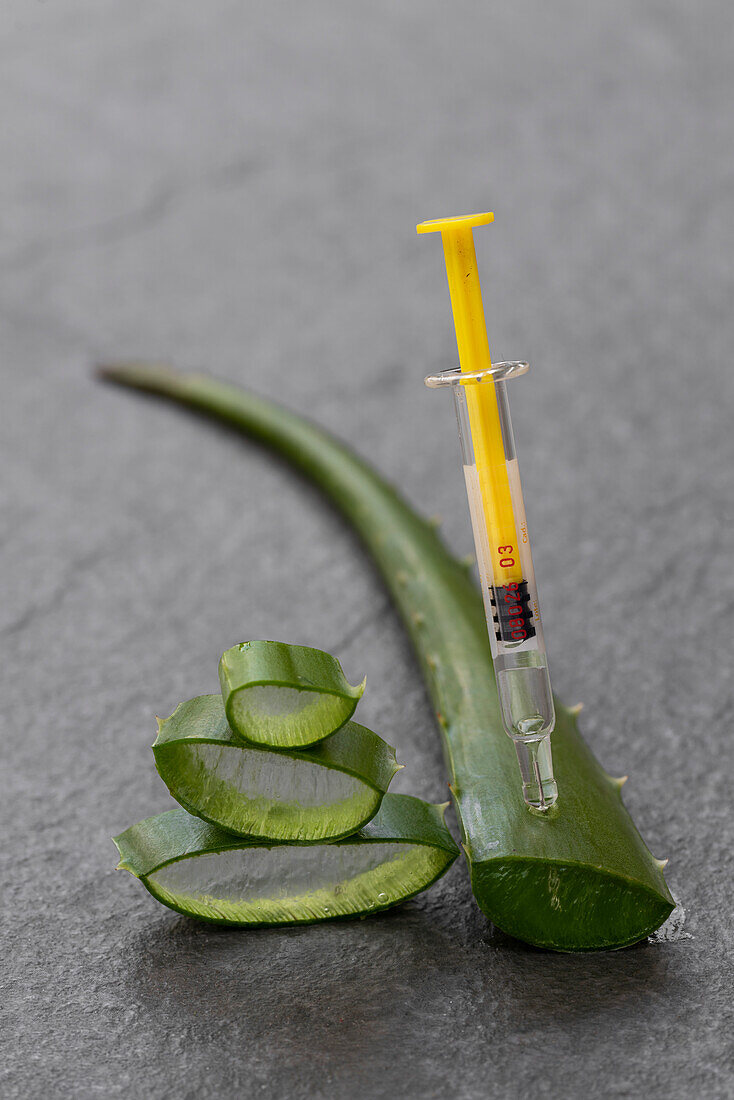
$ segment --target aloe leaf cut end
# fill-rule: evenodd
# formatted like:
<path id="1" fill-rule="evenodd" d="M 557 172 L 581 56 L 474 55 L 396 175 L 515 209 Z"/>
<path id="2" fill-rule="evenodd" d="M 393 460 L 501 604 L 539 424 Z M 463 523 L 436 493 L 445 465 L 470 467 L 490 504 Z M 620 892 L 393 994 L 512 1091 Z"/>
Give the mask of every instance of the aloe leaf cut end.
<path id="1" fill-rule="evenodd" d="M 121 858 L 118 866 L 136 876 L 156 899 L 175 911 L 210 922 L 251 927 L 264 925 L 295 924 L 366 915 L 383 910 L 416 895 L 437 880 L 454 861 L 459 852 L 442 819 L 442 809 L 406 795 L 387 795 L 380 810 L 367 829 L 335 842 L 307 846 L 267 844 L 231 834 L 189 815 L 184 809 L 175 809 L 136 824 L 114 839 Z"/>
<path id="2" fill-rule="evenodd" d="M 337 659 L 325 652 L 308 647 L 270 641 L 251 641 L 232 647 L 223 654 L 219 666 L 219 674 L 226 715 L 234 733 L 247 741 L 282 749 L 312 745 L 330 735 L 350 719 L 364 691 L 365 681 L 355 687 L 349 684 Z"/>
<path id="3" fill-rule="evenodd" d="M 473 829 L 473 837 L 467 848 L 473 891 L 481 908 L 500 929 L 533 944 L 561 951 L 586 951 L 623 948 L 650 934 L 669 916 L 675 906 L 663 877 L 661 863 L 652 857 L 621 800 L 621 783 L 604 772 L 578 733 L 576 708 L 568 708 L 557 701 L 553 749 L 556 775 L 563 777 L 563 797 L 542 817 L 508 800 L 502 829 L 495 820 L 473 823 L 474 794 L 470 783 L 457 787 L 455 795 L 460 812 Z M 512 744 L 495 765 L 506 770 L 508 782 L 515 766 Z M 476 754 L 481 760 L 482 749 L 477 745 Z"/>
<path id="4" fill-rule="evenodd" d="M 431 524 L 420 518 L 374 470 L 343 444 L 295 414 L 236 387 L 201 376 L 137 364 L 105 369 L 107 380 L 164 396 L 229 424 L 281 454 L 324 491 L 358 533 L 382 573 L 417 652 L 440 725 L 475 896 L 483 911 L 505 932 L 531 943 L 565 952 L 621 947 L 643 938 L 662 923 L 674 906 L 660 867 L 645 846 L 623 804 L 619 784 L 605 773 L 579 734 L 575 715 L 558 701 L 552 752 L 560 794 L 558 804 L 541 819 L 526 808 L 519 793 L 514 747 L 503 731 L 481 597 L 463 564 L 450 555 Z"/>
<path id="5" fill-rule="evenodd" d="M 236 834 L 293 843 L 311 843 L 339 838 L 353 833 L 374 816 L 391 781 L 399 769 L 393 748 L 371 731 L 351 721 L 319 744 L 286 753 L 248 744 L 234 737 L 228 724 L 220 695 L 197 697 L 179 705 L 169 719 L 161 720 L 153 751 L 157 769 L 173 797 L 191 813 Z"/>
<path id="6" fill-rule="evenodd" d="M 644 884 L 631 881 L 627 875 L 613 876 L 605 869 L 582 864 L 507 858 L 471 864 L 472 889 L 481 907 L 499 928 L 512 930 L 511 934 L 537 946 L 568 952 L 595 951 L 629 946 L 657 929 L 672 912 L 672 903 L 662 899 L 658 891 Z"/>

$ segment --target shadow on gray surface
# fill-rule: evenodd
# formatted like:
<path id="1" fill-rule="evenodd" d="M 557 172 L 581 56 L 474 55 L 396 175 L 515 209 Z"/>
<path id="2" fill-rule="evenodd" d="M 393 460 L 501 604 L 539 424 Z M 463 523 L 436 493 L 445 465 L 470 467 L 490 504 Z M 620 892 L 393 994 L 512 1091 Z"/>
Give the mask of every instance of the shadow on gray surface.
<path id="1" fill-rule="evenodd" d="M 357 1031 L 371 1020 L 377 996 L 383 1008 L 409 990 L 423 999 L 449 992 L 458 983 L 465 988 L 486 987 L 498 995 L 498 1009 L 511 1027 L 547 1025 L 580 1017 L 604 1016 L 609 1010 L 663 993 L 669 981 L 667 956 L 646 941 L 621 951 L 571 955 L 553 953 L 521 943 L 489 924 L 478 938 L 473 925 L 485 923 L 480 913 L 453 936 L 445 912 L 437 925 L 436 913 L 407 906 L 358 922 L 339 922 L 328 925 L 249 931 L 200 925 L 183 917 L 162 916 L 126 945 L 134 962 L 126 977 L 132 996 L 155 1003 L 165 1002 L 185 1019 L 198 1020 L 205 1005 L 208 1021 L 231 1025 L 244 1008 L 248 1029 L 264 1035 L 287 1027 L 291 1038 L 301 1033 L 309 1045 L 328 1036 L 329 1023 L 336 1020 Z"/>

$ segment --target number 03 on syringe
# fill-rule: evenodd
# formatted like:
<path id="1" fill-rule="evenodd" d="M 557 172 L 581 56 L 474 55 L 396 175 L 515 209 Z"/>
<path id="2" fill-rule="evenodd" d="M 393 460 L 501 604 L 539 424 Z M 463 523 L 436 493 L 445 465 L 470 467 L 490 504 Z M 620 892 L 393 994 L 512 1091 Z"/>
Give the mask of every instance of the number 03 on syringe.
<path id="1" fill-rule="evenodd" d="M 454 395 L 473 530 L 504 729 L 515 743 L 526 804 L 545 811 L 556 802 L 559 793 L 554 779 L 550 742 L 555 716 L 518 467 L 505 383 L 528 370 L 527 362 L 491 363 L 473 239 L 473 228 L 493 221 L 492 213 L 424 222 L 417 226 L 418 233 L 441 232 L 461 367 L 426 378 L 428 387 L 451 386 Z"/>

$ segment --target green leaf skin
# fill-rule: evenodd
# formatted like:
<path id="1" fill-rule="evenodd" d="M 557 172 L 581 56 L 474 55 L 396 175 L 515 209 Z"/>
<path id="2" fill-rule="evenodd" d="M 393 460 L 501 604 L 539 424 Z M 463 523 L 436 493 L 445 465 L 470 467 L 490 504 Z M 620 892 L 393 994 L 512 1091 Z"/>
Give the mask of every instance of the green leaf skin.
<path id="1" fill-rule="evenodd" d="M 443 821 L 445 806 L 431 805 L 411 796 L 387 794 L 373 820 L 359 832 L 336 842 L 307 846 L 269 844 L 246 837 L 236 837 L 178 808 L 136 824 L 114 839 L 121 857 L 118 867 L 135 875 L 158 901 L 183 914 L 211 922 L 249 927 L 296 924 L 366 915 L 392 907 L 426 889 L 450 867 L 459 852 Z"/>
<path id="2" fill-rule="evenodd" d="M 226 714 L 232 731 L 249 742 L 282 749 L 312 745 L 330 735 L 350 719 L 364 691 L 365 682 L 354 687 L 348 683 L 338 661 L 328 653 L 312 648 L 271 641 L 250 641 L 234 646 L 222 655 L 219 666 L 219 677 Z"/>
<path id="3" fill-rule="evenodd" d="M 190 813 L 236 834 L 291 843 L 309 843 L 337 839 L 355 832 L 374 816 L 391 781 L 398 770 L 394 749 L 371 731 L 351 721 L 317 745 L 285 753 L 247 744 L 236 738 L 228 725 L 220 695 L 207 695 L 180 704 L 170 718 L 159 721 L 159 732 L 153 747 L 156 768 L 174 798 Z"/>
<path id="4" fill-rule="evenodd" d="M 555 771 L 560 793 L 558 804 L 541 817 L 526 808 L 520 793 L 514 747 L 502 727 L 481 598 L 466 568 L 447 552 L 433 526 L 419 517 L 372 469 L 344 445 L 300 417 L 228 384 L 159 367 L 128 365 L 102 371 L 107 380 L 159 394 L 222 420 L 274 449 L 324 490 L 360 535 L 380 569 L 416 649 L 443 734 L 452 792 L 461 824 L 474 894 L 482 910 L 503 931 L 529 943 L 561 951 L 584 951 L 622 947 L 642 939 L 662 924 L 674 906 L 658 861 L 650 855 L 621 801 L 620 782 L 608 776 L 580 737 L 575 712 L 556 701 L 557 724 L 552 739 Z"/>

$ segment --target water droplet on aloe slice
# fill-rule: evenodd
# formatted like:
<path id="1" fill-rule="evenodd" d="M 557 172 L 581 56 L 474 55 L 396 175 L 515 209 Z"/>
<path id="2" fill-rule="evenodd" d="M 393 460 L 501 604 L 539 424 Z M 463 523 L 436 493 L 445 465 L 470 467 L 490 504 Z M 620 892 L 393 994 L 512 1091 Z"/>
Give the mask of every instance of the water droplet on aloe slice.
<path id="1" fill-rule="evenodd" d="M 159 722 L 159 733 L 153 748 L 156 766 L 174 798 L 191 813 L 234 833 L 281 841 L 306 843 L 337 838 L 353 833 L 374 816 L 398 767 L 394 749 L 370 730 L 351 721 L 316 745 L 283 753 L 237 740 L 228 724 L 220 696 L 207 694 L 180 704 L 171 717 Z"/>
<path id="2" fill-rule="evenodd" d="M 223 700 L 229 724 L 235 734 L 251 742 L 281 749 L 311 745 L 330 735 L 350 719 L 364 690 L 364 683 L 352 687 L 346 679 L 338 661 L 331 655 L 316 649 L 270 641 L 250 641 L 233 647 L 225 652 L 220 660 L 219 674 Z"/>
<path id="3" fill-rule="evenodd" d="M 335 842 L 312 845 L 267 844 L 227 833 L 178 808 L 136 824 L 115 839 L 121 857 L 119 866 L 135 875 L 158 901 L 179 912 L 208 921 L 245 926 L 303 923 L 360 915 L 375 910 L 375 896 L 383 910 L 423 891 L 446 871 L 459 852 L 444 823 L 443 809 L 407 795 L 386 795 L 376 817 L 358 833 Z"/>

